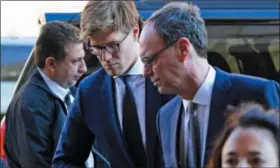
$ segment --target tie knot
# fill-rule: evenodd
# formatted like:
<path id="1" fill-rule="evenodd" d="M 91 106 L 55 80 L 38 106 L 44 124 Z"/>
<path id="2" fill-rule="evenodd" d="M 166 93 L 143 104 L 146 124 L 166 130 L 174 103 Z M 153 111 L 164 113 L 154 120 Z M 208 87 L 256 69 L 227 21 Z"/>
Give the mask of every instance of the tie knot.
<path id="1" fill-rule="evenodd" d="M 124 81 L 126 81 L 129 76 L 130 75 L 122 75 L 124 76 L 119 76 L 120 79 Z"/>
<path id="2" fill-rule="evenodd" d="M 71 96 L 70 92 L 68 92 L 65 97 L 64 100 L 70 99 L 70 94 Z"/>
<path id="3" fill-rule="evenodd" d="M 188 106 L 189 111 L 191 112 L 195 112 L 196 109 L 198 104 L 193 102 L 190 102 Z"/>
<path id="4" fill-rule="evenodd" d="M 64 100 L 64 101 L 66 104 L 70 104 L 70 96 L 71 96 L 70 92 L 68 92 L 65 97 Z"/>
<path id="5" fill-rule="evenodd" d="M 124 76 L 119 76 L 119 77 L 127 87 L 128 83 L 128 80 L 131 75 L 122 75 Z"/>
<path id="6" fill-rule="evenodd" d="M 70 92 L 68 92 L 64 99 L 64 103 L 66 104 L 67 108 L 68 110 L 71 104 L 70 96 L 71 96 Z"/>

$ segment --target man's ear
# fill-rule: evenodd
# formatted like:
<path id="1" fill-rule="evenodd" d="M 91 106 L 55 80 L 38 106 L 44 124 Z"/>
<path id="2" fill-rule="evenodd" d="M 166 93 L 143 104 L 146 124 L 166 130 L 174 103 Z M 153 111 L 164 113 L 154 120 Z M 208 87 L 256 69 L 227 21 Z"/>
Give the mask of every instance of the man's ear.
<path id="1" fill-rule="evenodd" d="M 54 72 L 56 69 L 56 65 L 57 67 L 55 58 L 51 57 L 47 57 L 45 61 L 45 69 L 49 71 L 50 72 Z"/>
<path id="2" fill-rule="evenodd" d="M 184 37 L 182 38 L 180 38 L 177 42 L 178 47 L 179 51 L 179 58 L 180 62 L 184 62 L 189 55 L 190 47 L 190 43 L 188 39 Z"/>
<path id="3" fill-rule="evenodd" d="M 139 26 L 140 25 L 136 24 L 133 29 L 133 39 L 134 43 L 135 41 L 139 42 Z"/>

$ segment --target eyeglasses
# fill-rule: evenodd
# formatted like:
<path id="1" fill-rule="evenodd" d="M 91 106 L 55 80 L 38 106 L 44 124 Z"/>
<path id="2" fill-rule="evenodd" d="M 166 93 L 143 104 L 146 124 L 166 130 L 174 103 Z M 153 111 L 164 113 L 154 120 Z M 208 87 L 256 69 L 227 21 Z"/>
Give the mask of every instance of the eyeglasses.
<path id="1" fill-rule="evenodd" d="M 90 43 L 90 39 L 88 39 L 87 43 L 87 47 L 93 55 L 100 56 L 102 55 L 102 51 L 105 50 L 111 54 L 117 54 L 120 50 L 120 45 L 126 38 L 128 36 L 129 32 L 124 36 L 124 38 L 117 43 L 114 43 L 103 46 L 92 46 Z"/>
<path id="2" fill-rule="evenodd" d="M 177 42 L 178 39 L 177 39 L 173 41 L 172 41 L 169 43 L 163 48 L 157 52 L 153 54 L 150 56 L 146 56 L 142 58 L 141 59 L 142 63 L 145 65 L 149 66 L 151 65 L 153 61 L 157 59 L 161 53 L 170 47 L 176 42 Z"/>

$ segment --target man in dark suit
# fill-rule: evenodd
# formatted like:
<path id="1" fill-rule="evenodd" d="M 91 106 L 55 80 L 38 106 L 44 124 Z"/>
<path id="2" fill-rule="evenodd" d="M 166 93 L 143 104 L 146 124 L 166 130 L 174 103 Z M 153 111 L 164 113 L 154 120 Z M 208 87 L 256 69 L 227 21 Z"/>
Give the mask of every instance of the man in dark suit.
<path id="1" fill-rule="evenodd" d="M 224 111 L 227 105 L 235 105 L 243 101 L 256 101 L 270 108 L 279 108 L 279 84 L 273 81 L 255 77 L 227 73 L 217 68 L 213 68 L 207 61 L 207 34 L 204 22 L 199 14 L 198 7 L 184 2 L 174 2 L 167 5 L 155 12 L 146 22 L 140 36 L 140 56 L 145 66 L 145 76 L 149 76 L 160 93 L 179 95 L 162 107 L 158 114 L 157 121 L 158 132 L 161 146 L 161 159 L 163 167 L 201 167 L 205 165 L 209 157 L 209 152 L 212 148 L 213 141 L 218 132 L 223 128 L 224 122 Z"/>
<path id="2" fill-rule="evenodd" d="M 137 10 L 133 1 L 89 1 L 82 12 L 81 19 L 81 35 L 82 39 L 88 40 L 88 47 L 91 51 L 99 60 L 103 68 L 99 70 L 82 81 L 79 86 L 78 92 L 63 130 L 61 136 L 53 161 L 53 167 L 59 167 L 84 166 L 84 161 L 90 150 L 92 143 L 100 154 L 95 162 L 97 167 L 151 167 L 155 167 L 156 129 L 156 116 L 157 112 L 162 105 L 168 101 L 170 96 L 161 96 L 151 82 L 149 78 L 145 78 L 142 74 L 144 69 L 139 56 L 139 44 L 138 42 L 139 30 L 138 20 L 139 16 Z M 104 161 L 102 164 L 100 158 Z"/>
<path id="3" fill-rule="evenodd" d="M 4 146 L 9 166 L 13 168 L 47 167 L 51 167 L 51 163 L 67 113 L 71 103 L 74 99 L 75 90 L 74 86 L 81 76 L 87 69 L 84 60 L 84 55 L 83 44 L 79 37 L 79 29 L 68 23 L 55 21 L 48 23 L 41 28 L 40 34 L 37 40 L 34 52 L 34 59 L 36 68 L 30 77 L 15 95 L 12 100 L 7 111 L 6 120 L 5 142 Z"/>

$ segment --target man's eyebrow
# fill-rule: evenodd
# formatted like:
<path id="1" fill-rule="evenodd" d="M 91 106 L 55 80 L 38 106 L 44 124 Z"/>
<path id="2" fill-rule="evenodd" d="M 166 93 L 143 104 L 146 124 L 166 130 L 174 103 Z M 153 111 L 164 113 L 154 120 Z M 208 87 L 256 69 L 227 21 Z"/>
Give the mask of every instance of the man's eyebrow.
<path id="1" fill-rule="evenodd" d="M 255 156 L 260 155 L 260 152 L 258 151 L 250 151 L 249 154 L 251 156 Z"/>
<path id="2" fill-rule="evenodd" d="M 231 156 L 237 156 L 237 153 L 233 151 L 228 152 L 226 155 Z"/>
<path id="3" fill-rule="evenodd" d="M 143 51 L 145 52 L 140 53 L 140 57 L 143 58 L 149 57 L 151 55 L 146 53 L 149 51 L 145 50 Z"/>
<path id="4" fill-rule="evenodd" d="M 93 45 L 91 46 L 98 47 L 102 47 L 113 44 L 117 44 L 120 42 L 118 41 L 114 39 L 114 40 L 111 41 L 104 44 L 99 44 Z"/>
<path id="5" fill-rule="evenodd" d="M 105 44 L 92 45 L 92 46 L 97 47 L 103 47 L 114 44 L 118 44 L 117 43 L 116 41 L 112 41 L 110 42 L 109 42 Z"/>
<path id="6" fill-rule="evenodd" d="M 121 41 L 120 40 L 118 41 L 114 40 L 110 42 L 105 45 L 117 44 Z"/>
<path id="7" fill-rule="evenodd" d="M 84 59 L 84 57 L 79 57 L 72 59 L 72 61 L 78 61 Z"/>

